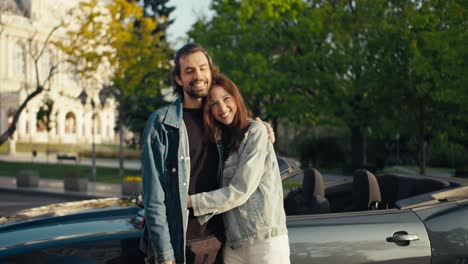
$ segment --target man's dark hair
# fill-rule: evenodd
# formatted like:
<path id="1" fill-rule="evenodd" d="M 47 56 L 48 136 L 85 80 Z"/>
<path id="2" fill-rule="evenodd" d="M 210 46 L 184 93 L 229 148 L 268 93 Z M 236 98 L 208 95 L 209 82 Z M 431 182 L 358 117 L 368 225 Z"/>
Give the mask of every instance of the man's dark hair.
<path id="1" fill-rule="evenodd" d="M 176 76 L 180 76 L 181 73 L 180 68 L 180 59 L 188 55 L 198 52 L 202 52 L 206 57 L 208 61 L 210 70 L 212 76 L 216 75 L 219 69 L 212 63 L 212 59 L 207 50 L 201 46 L 193 43 L 190 43 L 185 45 L 177 51 L 174 57 L 174 65 L 173 69 L 171 73 L 171 81 L 173 89 L 173 93 L 178 95 L 179 97 L 183 97 L 183 87 L 179 85 L 176 81 Z"/>

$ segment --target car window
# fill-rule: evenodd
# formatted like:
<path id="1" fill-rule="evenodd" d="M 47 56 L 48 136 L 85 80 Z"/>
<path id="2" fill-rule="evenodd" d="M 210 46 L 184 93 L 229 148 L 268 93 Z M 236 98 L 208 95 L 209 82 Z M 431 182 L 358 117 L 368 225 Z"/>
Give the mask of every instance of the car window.
<path id="1" fill-rule="evenodd" d="M 7 264 L 19 263 L 38 264 L 56 264 L 60 263 L 73 264 L 105 264 L 128 263 L 144 263 L 144 255 L 139 249 L 139 238 L 134 238 L 132 239 L 98 241 L 72 244 L 42 249 L 11 257 L 1 262 Z"/>
<path id="2" fill-rule="evenodd" d="M 282 158 L 280 157 L 277 158 L 280 172 L 280 174 L 282 174 L 288 171 L 289 167 L 288 163 Z"/>

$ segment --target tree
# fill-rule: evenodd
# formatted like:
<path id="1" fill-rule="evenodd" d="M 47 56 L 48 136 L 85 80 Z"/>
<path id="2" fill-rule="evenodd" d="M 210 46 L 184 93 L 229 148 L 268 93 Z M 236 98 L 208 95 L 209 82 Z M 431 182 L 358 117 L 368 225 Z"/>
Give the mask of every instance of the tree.
<path id="1" fill-rule="evenodd" d="M 123 135 L 122 129 L 124 124 L 137 134 L 142 131 L 143 125 L 150 112 L 155 109 L 154 99 L 160 94 L 160 90 L 166 85 L 170 70 L 170 57 L 172 53 L 166 42 L 160 39 L 164 32 L 157 30 L 158 21 L 156 16 L 144 16 L 144 9 L 134 1 L 117 0 L 101 6 L 97 0 L 80 3 L 79 7 L 73 11 L 74 16 L 80 27 L 76 28 L 70 27 L 68 33 L 71 42 L 63 48 L 69 56 L 69 62 L 76 67 L 77 73 L 85 79 L 93 79 L 92 70 L 107 69 L 112 73 L 109 77 L 109 82 L 104 92 L 113 95 L 119 103 L 119 116 L 118 123 L 120 138 L 120 176 L 123 176 L 123 159 L 122 155 Z"/>
<path id="2" fill-rule="evenodd" d="M 49 46 L 53 46 L 55 44 L 51 39 L 53 35 L 63 24 L 61 23 L 51 29 L 43 40 L 37 31 L 30 36 L 27 41 L 26 54 L 32 59 L 35 79 L 32 89 L 25 87 L 28 94 L 27 96 L 14 113 L 12 122 L 8 129 L 0 135 L 0 145 L 6 142 L 13 135 L 16 130 L 17 123 L 21 114 L 31 100 L 43 92 L 49 92 L 49 84 L 52 77 L 58 72 L 58 68 L 61 62 L 60 60 L 55 60 L 49 69 L 46 76 L 41 76 L 39 69 L 40 62 Z M 0 25 L 0 35 L 7 25 L 5 24 Z"/>
<path id="3" fill-rule="evenodd" d="M 170 7 L 165 5 L 170 1 L 168 0 L 144 0 L 143 3 L 144 17 L 150 17 L 158 21 L 158 24 L 156 28 L 153 32 L 153 34 L 164 33 L 159 35 L 162 42 L 166 42 L 166 33 L 167 29 L 174 21 L 174 19 L 170 20 L 169 18 L 170 14 L 175 10 L 175 7 Z"/>
<path id="4" fill-rule="evenodd" d="M 386 49 L 381 55 L 382 65 L 380 73 L 385 75 L 386 82 L 382 83 L 379 98 L 380 105 L 392 110 L 393 114 L 381 115 L 379 123 L 381 128 L 395 135 L 397 133 L 409 138 L 417 150 L 420 174 L 425 174 L 428 147 L 435 138 L 442 137 L 446 138 L 463 134 L 463 125 L 466 121 L 467 108 L 465 103 L 467 94 L 465 86 L 467 82 L 466 71 L 466 65 L 467 53 L 464 47 L 467 39 L 467 34 L 463 27 L 465 10 L 461 1 L 445 1 L 433 0 L 431 1 L 421 1 L 393 2 L 384 22 Z"/>
<path id="5" fill-rule="evenodd" d="M 123 107 L 120 119 L 134 132 L 138 134 L 142 129 L 142 124 L 147 119 L 135 118 L 144 113 L 151 112 L 159 94 L 161 88 L 168 86 L 170 68 L 169 64 L 172 52 L 167 43 L 160 39 L 164 32 L 156 32 L 159 16 L 144 16 L 144 9 L 135 2 L 122 0 L 114 1 L 107 5 L 99 7 L 97 0 L 88 2 L 82 2 L 75 12 L 76 20 L 81 22 L 82 26 L 78 29 L 70 28 L 68 34 L 72 45 L 64 48 L 70 56 L 70 61 L 76 68 L 79 75 L 86 79 L 91 79 L 95 76 L 91 73 L 101 68 L 111 69 L 112 73 L 109 77 L 111 85 L 108 87 Z M 141 100 L 151 104 L 133 104 Z"/>
<path id="6" fill-rule="evenodd" d="M 298 68 L 289 55 L 298 53 L 297 46 L 289 35 L 295 33 L 295 24 L 299 15 L 308 6 L 301 0 L 276 1 L 227 1 L 217 0 L 212 2 L 212 8 L 215 13 L 211 21 L 198 21 L 189 33 L 190 38 L 208 48 L 213 55 L 215 63 L 219 65 L 222 72 L 226 73 L 239 87 L 249 106 L 255 116 L 259 116 L 271 122 L 277 132 L 280 120 L 307 120 L 315 115 L 309 112 L 299 111 L 306 105 L 313 109 L 313 103 L 296 91 L 300 90 L 309 92 L 311 85 L 301 78 L 307 76 L 293 72 Z M 296 110 L 294 116 L 289 113 Z M 301 77 L 295 79 L 296 74 Z"/>
<path id="7" fill-rule="evenodd" d="M 362 165 L 362 130 L 369 125 L 367 119 L 362 117 L 368 114 L 369 106 L 366 81 L 371 78 L 367 69 L 372 67 L 373 58 L 367 44 L 367 38 L 374 32 L 369 32 L 371 25 L 377 17 L 368 15 L 368 11 L 375 12 L 381 6 L 369 4 L 357 7 L 354 1 L 269 1 L 255 0 L 238 2 L 217 0 L 212 3 L 215 14 L 212 20 L 207 22 L 199 21 L 190 33 L 191 38 L 209 47 L 222 71 L 228 74 L 239 86 L 255 114 L 264 116 L 272 121 L 276 130 L 279 119 L 299 124 L 317 124 L 317 122 L 337 122 L 349 126 L 354 141 L 352 154 L 355 168 Z"/>
<path id="8" fill-rule="evenodd" d="M 367 162 L 365 146 L 365 138 L 368 130 L 372 125 L 372 120 L 377 114 L 374 110 L 373 106 L 378 77 L 374 70 L 378 66 L 376 60 L 383 44 L 379 41 L 380 22 L 386 9 L 386 1 L 330 1 L 314 7 L 324 11 L 324 30 L 327 34 L 327 40 L 323 45 L 329 46 L 329 49 L 322 49 L 321 53 L 328 54 L 318 67 L 325 74 L 330 73 L 326 83 L 322 82 L 319 87 L 321 99 L 317 102 L 325 112 L 325 116 L 333 116 L 342 122 L 348 129 L 350 134 L 351 168 L 356 169 L 361 167 Z"/>
<path id="9" fill-rule="evenodd" d="M 252 0 L 245 1 L 216 0 L 211 3 L 215 14 L 211 21 L 198 21 L 190 33 L 191 39 L 207 47 L 222 70 L 236 82 L 254 113 L 269 118 L 275 124 L 280 121 L 301 125 L 330 124 L 347 127 L 351 136 L 351 164 L 354 169 L 360 167 L 366 162 L 365 137 L 371 135 L 383 139 L 398 134 L 414 143 L 419 148 L 421 172 L 423 174 L 426 161 L 426 148 L 432 138 L 447 135 L 461 137 L 466 113 L 466 71 L 467 52 L 464 47 L 467 39 L 466 26 L 466 9 L 461 0 L 400 1 L 386 0 L 368 1 L 362 0 L 344 1 L 274 1 Z"/>

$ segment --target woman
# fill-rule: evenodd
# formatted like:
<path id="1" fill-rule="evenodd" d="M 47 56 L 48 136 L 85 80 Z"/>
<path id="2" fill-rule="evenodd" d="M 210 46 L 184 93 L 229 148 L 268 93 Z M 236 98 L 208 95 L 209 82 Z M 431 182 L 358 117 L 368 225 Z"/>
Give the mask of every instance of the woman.
<path id="1" fill-rule="evenodd" d="M 223 252 L 224 262 L 228 264 L 233 263 L 289 263 L 289 247 L 286 224 L 286 219 L 283 207 L 283 193 L 280 174 L 274 149 L 268 139 L 266 127 L 261 123 L 248 119 L 248 111 L 237 87 L 230 79 L 223 75 L 213 77 L 212 87 L 209 92 L 204 107 L 204 120 L 208 135 L 210 139 L 223 144 L 225 160 L 221 184 L 222 188 L 214 191 L 191 195 L 188 200 L 189 207 L 193 207 L 194 214 L 199 217 L 201 223 L 205 222 L 214 215 L 224 213 L 223 217 L 226 230 L 226 242 Z"/>

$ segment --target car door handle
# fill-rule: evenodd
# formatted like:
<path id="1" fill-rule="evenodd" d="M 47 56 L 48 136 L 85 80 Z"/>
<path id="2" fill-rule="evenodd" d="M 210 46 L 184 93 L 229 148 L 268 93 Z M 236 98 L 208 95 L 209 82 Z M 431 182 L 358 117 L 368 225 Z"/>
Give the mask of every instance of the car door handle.
<path id="1" fill-rule="evenodd" d="M 407 232 L 403 231 L 398 231 L 400 232 L 395 232 L 392 236 L 387 238 L 387 242 L 391 242 L 396 244 L 400 246 L 405 246 L 409 245 L 411 241 L 415 241 L 420 239 L 419 238 L 417 235 L 413 234 L 408 234 Z"/>
<path id="2" fill-rule="evenodd" d="M 404 235 L 395 235 L 391 238 L 393 238 L 393 242 L 407 242 L 412 241 L 419 240 L 418 236 L 413 234 L 408 234 Z"/>

